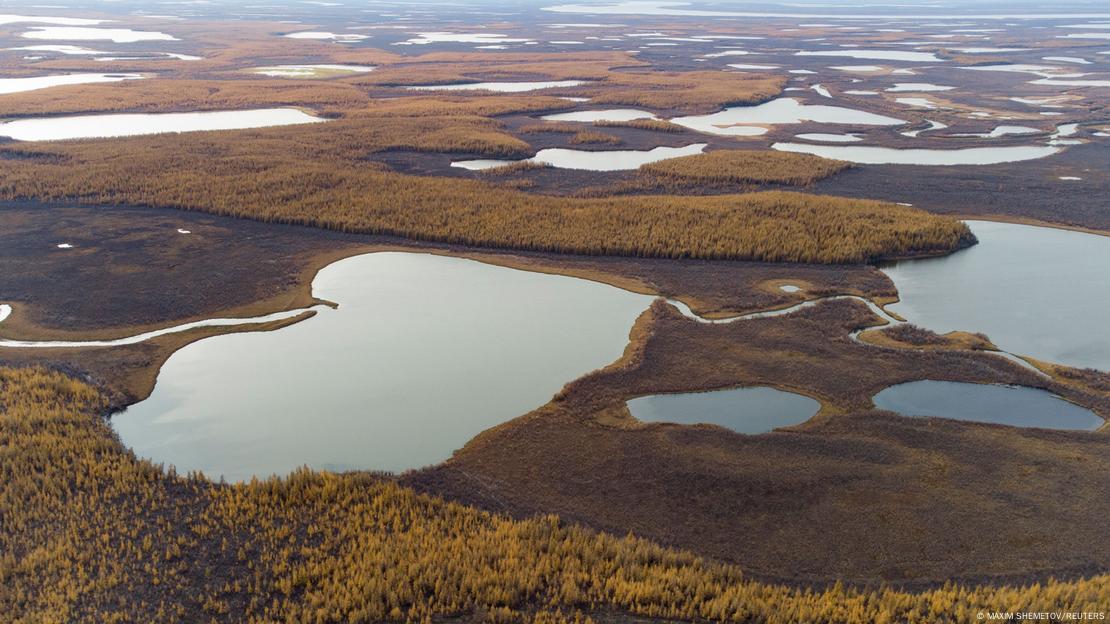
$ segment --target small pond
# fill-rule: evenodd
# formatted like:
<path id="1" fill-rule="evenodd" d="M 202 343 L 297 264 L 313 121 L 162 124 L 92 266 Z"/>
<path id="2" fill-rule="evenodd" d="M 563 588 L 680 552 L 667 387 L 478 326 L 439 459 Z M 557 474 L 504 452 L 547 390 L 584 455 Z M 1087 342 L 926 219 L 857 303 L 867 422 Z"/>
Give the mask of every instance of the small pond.
<path id="1" fill-rule="evenodd" d="M 1104 421 L 1091 411 L 1062 399 L 1054 394 L 1035 388 L 925 380 L 888 387 L 872 397 L 876 407 L 909 416 L 926 417 L 937 417 L 1014 426 L 1072 430 L 1094 430 L 1102 426 Z"/>
<path id="2" fill-rule="evenodd" d="M 579 111 L 546 115 L 541 118 L 548 121 L 579 122 L 622 122 L 643 119 L 654 119 L 655 115 L 647 111 L 635 109 L 608 109 L 600 110 Z"/>
<path id="3" fill-rule="evenodd" d="M 559 81 L 509 82 L 483 82 L 409 86 L 408 90 L 427 91 L 449 91 L 472 90 L 513 93 L 564 87 L 570 87 L 582 85 L 586 81 L 574 80 Z"/>
<path id="4" fill-rule="evenodd" d="M 745 434 L 756 434 L 765 433 L 777 428 L 799 424 L 809 419 L 820 410 L 820 403 L 808 397 L 767 387 L 748 387 L 717 391 L 651 395 L 632 399 L 626 402 L 631 413 L 639 421 L 687 424 L 714 424 Z"/>
<path id="5" fill-rule="evenodd" d="M 540 150 L 533 158 L 520 161 L 485 159 L 452 162 L 450 166 L 472 170 L 488 169 L 511 164 L 515 162 L 535 162 L 555 168 L 596 171 L 609 171 L 634 170 L 645 164 L 678 157 L 701 154 L 707 144 L 693 144 L 682 147 L 657 147 L 650 150 L 609 150 L 595 151 L 554 148 Z"/>
<path id="6" fill-rule="evenodd" d="M 814 51 L 799 51 L 794 55 L 801 56 L 846 57 L 868 60 L 884 60 L 914 62 L 944 62 L 942 59 L 929 52 L 921 52 L 898 50 L 884 50 L 844 49 L 842 50 Z"/>
<path id="7" fill-rule="evenodd" d="M 306 65 L 282 65 L 252 68 L 249 72 L 270 77 L 311 79 L 316 78 L 323 78 L 369 72 L 374 70 L 375 66 L 363 65 L 337 64 L 310 64 Z"/>
<path id="8" fill-rule="evenodd" d="M 925 149 L 919 148 L 903 149 L 868 146 L 816 145 L 786 142 L 772 144 L 774 150 L 809 154 L 861 164 L 890 164 L 944 166 L 949 165 L 984 165 L 1032 160 L 1052 155 L 1059 151 L 1057 147 L 1037 145 L 994 147 L 977 147 L 958 149 Z"/>

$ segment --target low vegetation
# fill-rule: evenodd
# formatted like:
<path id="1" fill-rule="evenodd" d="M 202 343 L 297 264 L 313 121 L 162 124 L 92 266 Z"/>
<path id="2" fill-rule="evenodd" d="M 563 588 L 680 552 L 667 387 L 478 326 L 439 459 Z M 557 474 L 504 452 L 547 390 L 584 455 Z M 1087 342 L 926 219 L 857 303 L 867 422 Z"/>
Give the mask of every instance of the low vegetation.
<path id="1" fill-rule="evenodd" d="M 712 71 L 693 71 L 689 72 L 614 72 L 606 78 L 604 89 L 591 90 L 583 88 L 594 105 L 620 105 L 637 106 L 660 110 L 674 110 L 692 112 L 709 112 L 728 105 L 757 103 L 768 99 L 780 93 L 786 79 L 780 76 L 739 73 L 724 73 Z"/>
<path id="2" fill-rule="evenodd" d="M 575 134 L 581 131 L 581 127 L 575 124 L 563 123 L 548 122 L 544 123 L 535 123 L 523 125 L 516 130 L 521 134 L 540 134 L 547 133 L 570 134 Z"/>
<path id="3" fill-rule="evenodd" d="M 545 163 L 532 160 L 520 160 L 502 165 L 479 170 L 476 172 L 483 177 L 497 177 L 523 173 L 531 171 L 546 169 L 549 166 Z"/>
<path id="4" fill-rule="evenodd" d="M 640 171 L 652 177 L 668 181 L 684 183 L 692 182 L 716 184 L 772 183 L 806 185 L 840 172 L 851 166 L 848 162 L 827 159 L 810 155 L 761 150 L 719 150 L 645 164 L 640 167 Z"/>
<path id="5" fill-rule="evenodd" d="M 869 397 L 892 385 L 922 379 L 1040 386 L 1110 418 L 1110 394 L 1050 381 L 993 353 L 942 349 L 876 348 L 849 340 L 850 331 L 882 322 L 860 302 L 840 300 L 813 306 L 789 315 L 724 325 L 693 322 L 662 301 L 656 301 L 631 332 L 632 341 L 621 361 L 569 383 L 547 406 L 478 435 L 445 464 L 404 477 L 405 484 L 457 501 L 523 517 L 541 511 L 575 519 L 596 529 L 637 535 L 741 566 L 750 577 L 821 585 L 839 580 L 856 584 L 905 583 L 917 587 L 953 580 L 971 584 L 1105 571 L 1110 561 L 1104 519 L 1110 512 L 1110 440 L 1103 432 L 1054 431 L 901 416 L 874 410 Z M 630 415 L 625 401 L 644 395 L 693 392 L 764 385 L 820 399 L 823 410 L 805 423 L 758 436 L 740 435 L 718 427 L 639 422 Z M 925 621 L 973 621 L 974 613 Z M 1019 500 L 1023 514 L 1008 513 Z"/>
<path id="6" fill-rule="evenodd" d="M 368 474 L 338 475 L 301 470 L 284 479 L 219 486 L 196 474 L 181 476 L 126 454 L 101 416 L 103 397 L 89 385 L 45 369 L 0 369 L 0 518 L 0 610 L 10 622 L 125 622 L 331 622 L 422 621 L 451 616 L 481 621 L 554 623 L 584 620 L 583 614 L 628 613 L 650 618 L 767 622 L 889 622 L 966 618 L 980 609 L 1091 610 L 1110 599 L 1110 576 L 1021 587 L 964 587 L 952 585 L 918 594 L 889 590 L 864 591 L 835 586 L 817 592 L 747 581 L 736 567 L 713 563 L 633 537 L 615 537 L 570 525 L 551 515 L 516 521 L 422 495 Z"/>
<path id="7" fill-rule="evenodd" d="M 996 349 L 985 334 L 977 333 L 972 333 L 956 331 L 941 335 L 931 330 L 907 323 L 895 325 L 878 331 L 882 337 L 889 340 L 896 346 L 908 346 L 926 348 L 935 348 L 980 349 L 991 350 Z M 882 340 L 876 335 L 876 340 L 869 340 L 861 335 L 861 339 L 883 345 L 888 340 Z"/>
<path id="8" fill-rule="evenodd" d="M 666 120 L 654 119 L 635 119 L 637 120 L 619 121 L 600 121 L 594 122 L 594 125 L 599 127 L 630 128 L 662 132 L 671 133 L 680 133 L 688 130 L 684 127 Z"/>
<path id="9" fill-rule="evenodd" d="M 622 142 L 621 138 L 613 135 L 600 132 L 590 131 L 580 131 L 573 135 L 567 142 L 571 144 L 599 144 L 616 145 Z"/>

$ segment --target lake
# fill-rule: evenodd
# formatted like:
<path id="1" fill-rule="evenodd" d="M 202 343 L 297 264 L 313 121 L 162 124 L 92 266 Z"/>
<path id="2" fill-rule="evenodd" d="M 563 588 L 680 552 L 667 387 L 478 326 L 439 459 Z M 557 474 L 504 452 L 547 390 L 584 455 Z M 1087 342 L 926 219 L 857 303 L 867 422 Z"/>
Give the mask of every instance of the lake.
<path id="1" fill-rule="evenodd" d="M 969 165 L 986 165 L 1039 159 L 1057 153 L 1060 148 L 1043 145 L 1025 145 L 998 147 L 973 147 L 958 149 L 893 148 L 870 146 L 816 145 L 788 142 L 780 142 L 772 144 L 772 149 L 789 152 L 804 153 L 861 164 L 891 164 L 940 166 Z"/>
<path id="2" fill-rule="evenodd" d="M 646 111 L 635 109 L 608 109 L 606 110 L 597 110 L 579 111 L 546 115 L 541 118 L 548 121 L 583 122 L 622 122 L 643 119 L 655 119 L 655 114 Z"/>
<path id="3" fill-rule="evenodd" d="M 94 138 L 106 138 L 182 132 L 243 129 L 322 122 L 326 121 L 294 107 L 250 110 L 172 113 L 84 115 L 35 118 L 22 119 L 0 124 L 0 135 L 23 141 L 43 141 Z"/>
<path id="4" fill-rule="evenodd" d="M 73 73 L 31 77 L 9 78 L 0 78 L 0 94 L 8 94 L 43 89 L 58 86 L 114 82 L 141 79 L 145 77 L 140 74 L 128 73 Z"/>
<path id="5" fill-rule="evenodd" d="M 632 399 L 626 402 L 630 412 L 636 419 L 647 422 L 661 422 L 685 424 L 714 424 L 745 434 L 760 434 L 782 427 L 798 424 L 809 419 L 820 410 L 820 403 L 812 398 L 767 387 L 749 387 L 715 391 L 688 393 L 651 395 Z"/>
<path id="6" fill-rule="evenodd" d="M 882 269 L 897 286 L 901 301 L 886 307 L 914 323 L 941 333 L 958 330 L 986 333 L 1003 350 L 1067 365 L 1110 371 L 1110 332 L 1106 331 L 1107 311 L 1110 305 L 1110 237 L 1052 228 L 983 221 L 967 221 L 980 244 L 947 256 L 899 262 Z"/>
<path id="7" fill-rule="evenodd" d="M 1091 411 L 1066 401 L 1044 390 L 1024 387 L 923 380 L 887 387 L 872 398 L 876 407 L 909 416 L 929 416 L 1014 426 L 1072 430 L 1094 430 L 1102 426 L 1104 421 Z"/>
<path id="8" fill-rule="evenodd" d="M 581 86 L 586 81 L 576 80 L 566 80 L 564 81 L 500 82 L 483 82 L 409 86 L 408 90 L 429 91 L 443 91 L 476 90 L 497 92 L 514 93 L 554 88 Z"/>
<path id="9" fill-rule="evenodd" d="M 601 150 L 597 151 L 554 148 L 540 150 L 533 158 L 520 161 L 482 159 L 452 162 L 450 166 L 472 170 L 488 169 L 519 162 L 534 162 L 557 168 L 596 171 L 613 171 L 638 169 L 642 165 L 668 159 L 699 154 L 704 150 L 706 144 L 700 143 L 681 147 L 657 147 L 650 150 Z"/>
<path id="10" fill-rule="evenodd" d="M 812 122 L 833 124 L 890 126 L 904 124 L 903 120 L 844 107 L 805 104 L 794 98 L 780 98 L 755 106 L 731 107 L 716 113 L 705 115 L 678 117 L 669 121 L 698 131 L 714 134 L 736 136 L 754 136 L 766 133 L 765 125 L 790 124 Z"/>
<path id="11" fill-rule="evenodd" d="M 340 303 L 337 310 L 323 309 L 314 318 L 276 331 L 223 335 L 196 342 L 174 353 L 162 368 L 152 395 L 111 419 L 122 440 L 140 456 L 231 480 L 286 473 L 302 465 L 331 470 L 363 469 L 404 470 L 441 462 L 480 432 L 543 405 L 569 381 L 616 360 L 624 351 L 632 324 L 653 299 L 587 280 L 496 267 L 464 259 L 413 253 L 375 253 L 345 259 L 323 268 L 313 282 L 314 295 Z"/>

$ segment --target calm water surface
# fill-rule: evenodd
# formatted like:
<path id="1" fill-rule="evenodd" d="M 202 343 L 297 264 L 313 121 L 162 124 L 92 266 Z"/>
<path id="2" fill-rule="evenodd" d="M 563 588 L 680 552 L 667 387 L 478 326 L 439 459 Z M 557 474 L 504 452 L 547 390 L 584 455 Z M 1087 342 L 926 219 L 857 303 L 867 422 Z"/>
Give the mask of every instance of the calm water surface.
<path id="1" fill-rule="evenodd" d="M 670 147 L 662 146 L 647 150 L 582 150 L 559 148 L 550 148 L 541 150 L 532 158 L 525 161 L 544 164 L 553 168 L 598 171 L 634 170 L 645 164 L 702 153 L 707 144 L 700 143 L 679 147 Z M 452 162 L 450 166 L 472 170 L 479 170 L 508 165 L 520 161 L 485 159 Z"/>
<path id="2" fill-rule="evenodd" d="M 273 108 L 248 110 L 175 113 L 145 113 L 65 116 L 20 119 L 0 124 L 0 135 L 22 141 L 38 141 L 122 137 L 154 134 L 201 131 L 243 129 L 324 122 L 326 120 L 294 108 Z"/>
<path id="3" fill-rule="evenodd" d="M 377 253 L 342 260 L 322 270 L 312 284 L 315 295 L 341 304 L 304 322 L 272 332 L 232 334 L 202 340 L 177 351 L 162 368 L 152 396 L 111 419 L 123 441 L 140 456 L 229 480 L 286 473 L 301 465 L 324 469 L 380 469 L 398 471 L 440 462 L 481 431 L 543 405 L 567 382 L 617 359 L 627 344 L 630 327 L 653 299 L 590 281 L 496 267 L 462 259 L 411 253 Z"/>
<path id="4" fill-rule="evenodd" d="M 736 136 L 755 136 L 765 134 L 769 125 L 794 124 L 806 122 L 884 126 L 904 124 L 903 120 L 849 108 L 837 106 L 805 104 L 794 98 L 779 98 L 754 106 L 735 106 L 712 114 L 672 118 L 671 122 L 705 133 Z"/>
<path id="5" fill-rule="evenodd" d="M 1046 391 L 1034 388 L 924 380 L 887 387 L 872 398 L 876 407 L 909 416 L 929 416 L 1017 426 L 1072 430 L 1093 430 L 1102 426 L 1103 420 L 1091 411 L 1066 401 Z"/>
<path id="6" fill-rule="evenodd" d="M 787 142 L 773 143 L 772 148 L 779 151 L 806 153 L 828 158 L 863 164 L 891 164 L 941 166 L 964 165 L 985 165 L 1038 159 L 1055 154 L 1060 150 L 1056 147 L 1041 145 L 1027 145 L 996 147 L 975 147 L 959 149 L 927 149 L 919 148 L 903 149 L 869 146 L 815 145 Z"/>
<path id="7" fill-rule="evenodd" d="M 780 427 L 798 424 L 807 420 L 820 410 L 820 402 L 805 396 L 766 387 L 746 387 L 719 391 L 673 394 L 650 395 L 629 400 L 627 404 L 632 415 L 639 420 L 647 422 L 663 422 L 685 424 L 716 424 L 744 434 L 761 434 Z"/>
<path id="8" fill-rule="evenodd" d="M 1110 371 L 1110 332 L 1106 328 L 1110 303 L 1110 237 L 1051 228 L 980 221 L 967 222 L 981 243 L 946 257 L 899 262 L 882 270 L 895 282 L 901 301 L 886 308 L 911 322 L 942 333 L 955 330 L 984 332 L 1002 349 L 1058 363 Z"/>
<path id="9" fill-rule="evenodd" d="M 574 80 L 560 81 L 509 82 L 488 82 L 409 86 L 408 90 L 443 91 L 474 90 L 513 93 L 563 87 L 570 87 L 582 85 L 586 81 Z"/>

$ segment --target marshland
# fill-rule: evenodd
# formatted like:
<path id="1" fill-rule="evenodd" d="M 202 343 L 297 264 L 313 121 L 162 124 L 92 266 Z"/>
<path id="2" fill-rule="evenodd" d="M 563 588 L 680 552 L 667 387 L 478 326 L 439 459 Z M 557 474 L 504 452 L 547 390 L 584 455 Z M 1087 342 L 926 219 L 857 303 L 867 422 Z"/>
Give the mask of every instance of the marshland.
<path id="1" fill-rule="evenodd" d="M 0 16 L 0 457 L 0 612 L 13 621 L 433 622 L 963 622 L 1007 612 L 1060 620 L 1110 610 L 1110 426 L 1110 344 L 1103 313 L 1110 297 L 1109 11 L 1095 3 L 849 6 L 842 3 L 407 3 L 296 2 L 269 4 L 80 1 L 63 5 L 10 4 Z"/>

